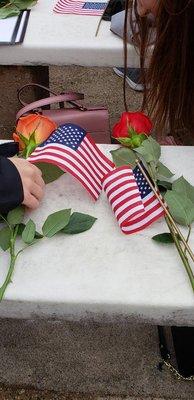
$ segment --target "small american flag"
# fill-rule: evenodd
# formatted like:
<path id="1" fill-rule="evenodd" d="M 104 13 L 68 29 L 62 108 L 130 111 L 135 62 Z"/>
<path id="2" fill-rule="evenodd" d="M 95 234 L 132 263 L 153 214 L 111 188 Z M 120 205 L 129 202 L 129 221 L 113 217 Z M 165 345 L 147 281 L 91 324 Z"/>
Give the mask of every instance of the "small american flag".
<path id="1" fill-rule="evenodd" d="M 61 169 L 70 173 L 81 182 L 81 183 L 96 201 L 102 189 L 102 179 L 109 171 L 113 169 L 114 165 L 99 149 L 91 137 L 85 130 L 74 124 L 69 123 L 60 126 L 53 132 L 47 140 L 35 149 L 28 159 L 31 163 L 42 162 L 50 163 L 57 166 Z"/>
<path id="2" fill-rule="evenodd" d="M 104 12 L 105 9 L 107 5 L 107 2 L 96 2 L 90 1 L 86 2 L 77 0 L 59 0 L 55 6 L 54 8 L 54 12 L 58 13 L 67 14 L 90 15 L 89 16 L 93 15 L 94 16 L 101 16 Z"/>
<path id="3" fill-rule="evenodd" d="M 164 211 L 159 201 L 144 177 L 138 166 L 133 170 L 128 166 L 122 166 L 113 170 L 106 175 L 103 180 L 103 186 L 121 229 L 126 234 L 131 234 L 142 230 L 164 215 Z"/>

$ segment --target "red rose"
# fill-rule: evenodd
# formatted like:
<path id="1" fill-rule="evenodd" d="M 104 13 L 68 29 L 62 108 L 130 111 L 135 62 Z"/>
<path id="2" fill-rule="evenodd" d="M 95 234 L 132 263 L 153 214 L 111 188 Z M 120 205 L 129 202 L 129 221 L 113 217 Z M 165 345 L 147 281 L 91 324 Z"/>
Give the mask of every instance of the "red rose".
<path id="1" fill-rule="evenodd" d="M 145 134 L 149 136 L 151 132 L 153 126 L 151 121 L 148 116 L 141 112 L 123 112 L 121 116 L 120 121 L 115 124 L 113 128 L 112 137 L 116 138 L 123 137 L 131 137 L 130 133 L 130 129 L 132 129 L 137 134 Z"/>

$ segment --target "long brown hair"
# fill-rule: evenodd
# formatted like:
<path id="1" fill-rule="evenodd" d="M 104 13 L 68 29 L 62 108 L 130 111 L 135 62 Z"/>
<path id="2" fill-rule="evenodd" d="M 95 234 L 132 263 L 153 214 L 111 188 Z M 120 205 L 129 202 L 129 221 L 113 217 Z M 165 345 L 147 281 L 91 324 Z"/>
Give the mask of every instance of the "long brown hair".
<path id="1" fill-rule="evenodd" d="M 170 133 L 176 136 L 177 130 L 186 130 L 194 138 L 194 0 L 158 0 L 158 6 L 155 27 L 150 27 L 147 18 L 142 18 L 138 16 L 137 9 L 137 0 L 134 0 L 134 8 L 136 16 L 136 22 L 139 28 L 139 39 L 140 61 L 142 72 L 142 76 L 145 86 L 142 108 L 147 110 L 152 117 L 155 125 L 156 130 L 160 135 L 164 128 L 169 127 Z M 151 33 L 151 29 L 155 29 L 156 33 L 156 38 L 152 49 L 149 45 L 149 38 Z M 134 31 L 135 31 L 134 23 L 131 17 L 130 22 Z"/>

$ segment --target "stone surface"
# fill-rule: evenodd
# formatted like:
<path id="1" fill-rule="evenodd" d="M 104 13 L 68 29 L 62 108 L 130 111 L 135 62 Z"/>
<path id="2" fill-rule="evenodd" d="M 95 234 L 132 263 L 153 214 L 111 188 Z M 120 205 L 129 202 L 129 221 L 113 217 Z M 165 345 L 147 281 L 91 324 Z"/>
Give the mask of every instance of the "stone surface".
<path id="1" fill-rule="evenodd" d="M 65 174 L 56 181 L 47 185 L 45 197 L 40 208 L 29 215 L 37 224 L 38 232 L 49 214 L 63 208 L 67 208 L 95 216 L 97 220 L 91 230 L 78 235 L 65 235 L 59 234 L 50 239 L 30 247 L 18 258 L 13 279 L 13 283 L 8 286 L 0 310 L 0 317 L 10 317 L 27 318 L 47 316 L 49 317 L 74 319 L 87 318 L 89 314 L 96 319 L 105 321 L 121 315 L 134 321 L 175 325 L 194 325 L 194 297 L 188 277 L 174 247 L 170 246 L 163 247 L 150 239 L 155 235 L 167 230 L 165 220 L 161 219 L 153 224 L 148 228 L 133 235 L 124 235 L 121 231 L 103 192 L 95 204 L 84 188 L 70 174 Z M 177 172 L 177 176 L 184 175 L 192 184 L 194 163 L 192 147 L 167 146 L 162 149 L 162 160 L 172 170 Z M 3 281 L 7 270 L 8 254 L 1 251 L 1 261 L 0 280 Z M 109 150 L 117 148 L 117 145 L 99 145 L 103 152 L 110 156 Z M 191 234 L 190 243 L 192 249 L 194 242 L 194 234 Z M 182 165 L 174 165 L 177 159 L 182 159 Z"/>
<path id="2" fill-rule="evenodd" d="M 17 64 L 24 65 L 74 65 L 97 66 L 113 66 L 123 62 L 123 45 L 122 40 L 110 31 L 110 22 L 102 21 L 98 35 L 96 37 L 96 30 L 101 17 L 77 15 L 60 15 L 53 12 L 53 7 L 56 2 L 55 0 L 41 0 L 31 11 L 27 29 L 23 44 L 16 46 L 0 46 L 0 63 L 6 65 L 13 65 Z M 139 56 L 133 46 L 129 45 L 128 56 L 128 62 L 130 66 L 139 66 Z"/>

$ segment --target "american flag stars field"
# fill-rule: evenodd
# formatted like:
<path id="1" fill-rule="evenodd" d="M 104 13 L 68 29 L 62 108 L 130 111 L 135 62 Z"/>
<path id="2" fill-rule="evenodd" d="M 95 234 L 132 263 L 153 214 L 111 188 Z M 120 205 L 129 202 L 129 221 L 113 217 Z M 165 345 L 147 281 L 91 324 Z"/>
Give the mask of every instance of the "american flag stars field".
<path id="1" fill-rule="evenodd" d="M 132 234 L 144 229 L 164 215 L 164 211 L 159 201 L 144 177 L 138 166 L 134 168 L 134 170 L 127 166 L 123 166 L 115 169 L 106 176 L 103 181 L 103 186 L 114 213 L 121 229 L 126 234 Z"/>
<path id="2" fill-rule="evenodd" d="M 32 162 L 37 162 L 39 161 L 51 163 L 68 172 L 78 179 L 95 200 L 97 200 L 102 190 L 102 179 L 108 172 L 114 168 L 114 164 L 101 152 L 89 134 L 85 130 L 74 124 L 64 124 L 66 125 L 59 126 L 43 144 L 36 148 L 29 158 L 28 160 Z"/>
<path id="3" fill-rule="evenodd" d="M 90 1 L 86 2 L 77 0 L 59 0 L 56 4 L 54 8 L 54 12 L 61 14 L 76 14 L 80 15 L 97 16 L 101 16 L 104 12 L 107 6 L 108 2 L 100 1 L 94 2 L 96 1 Z"/>

